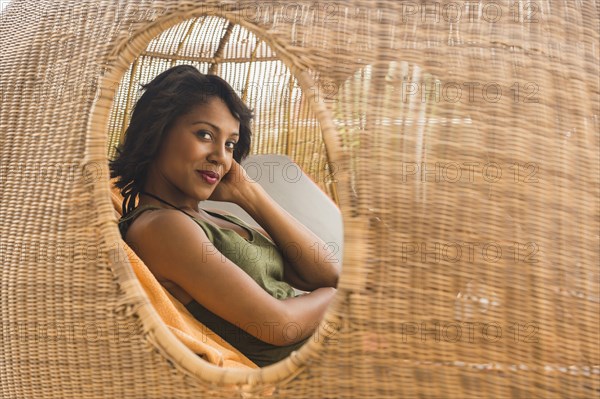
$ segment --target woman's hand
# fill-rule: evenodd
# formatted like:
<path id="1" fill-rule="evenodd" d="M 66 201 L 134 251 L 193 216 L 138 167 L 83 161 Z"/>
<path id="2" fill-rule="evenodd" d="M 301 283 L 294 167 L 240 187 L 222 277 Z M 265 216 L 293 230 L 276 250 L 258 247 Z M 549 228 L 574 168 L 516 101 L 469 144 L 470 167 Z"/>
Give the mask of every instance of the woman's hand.
<path id="1" fill-rule="evenodd" d="M 236 160 L 232 160 L 232 164 L 228 173 L 224 175 L 209 198 L 207 199 L 214 201 L 224 201 L 238 204 L 242 203 L 245 196 L 252 188 L 252 185 L 256 185 L 256 183 L 253 179 L 249 177 L 247 173 L 244 169 Z"/>

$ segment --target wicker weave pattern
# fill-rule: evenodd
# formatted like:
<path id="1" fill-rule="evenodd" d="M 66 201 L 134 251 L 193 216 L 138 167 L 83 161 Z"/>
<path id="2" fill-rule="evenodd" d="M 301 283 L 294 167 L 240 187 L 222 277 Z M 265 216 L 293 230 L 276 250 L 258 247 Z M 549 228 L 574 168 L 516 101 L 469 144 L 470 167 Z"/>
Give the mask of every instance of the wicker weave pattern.
<path id="1" fill-rule="evenodd" d="M 288 3 L 165 1 L 13 1 L 0 16 L 0 229 L 1 233 L 0 306 L 0 396 L 4 398 L 194 397 L 246 397 L 257 396 L 322 398 L 439 397 L 596 397 L 600 394 L 598 210 L 599 19 L 597 2 L 504 1 L 486 2 L 429 2 L 359 1 L 331 3 Z M 260 110 L 265 125 L 257 129 L 256 152 L 280 151 L 291 155 L 341 206 L 346 226 L 344 269 L 337 298 L 313 340 L 292 357 L 269 368 L 252 371 L 223 370 L 201 361 L 169 333 L 145 298 L 123 251 L 110 199 L 107 152 L 118 138 L 134 95 L 124 83 L 128 74 L 141 81 L 163 66 L 149 62 L 158 53 L 169 53 L 168 62 L 195 62 L 227 78 L 249 83 L 278 72 L 265 70 L 244 77 L 232 65 L 244 58 L 257 63 L 263 57 L 280 59 L 284 80 L 304 97 L 295 108 L 280 100 Z M 173 27 L 173 48 L 152 40 Z M 209 38 L 217 30 L 226 35 L 232 21 L 227 43 Z M 326 163 L 333 167 L 335 184 L 327 180 Z M 220 25 L 202 31 L 201 21 Z"/>
<path id="2" fill-rule="evenodd" d="M 255 111 L 252 154 L 275 153 L 290 155 L 317 184 L 326 192 L 336 199 L 333 180 L 318 122 L 313 114 L 310 101 L 284 63 L 275 56 L 273 50 L 261 39 L 240 25 L 221 17 L 210 15 L 189 19 L 169 29 L 153 39 L 148 46 L 132 64 L 120 83 L 111 111 L 108 156 L 112 159 L 116 153 L 115 148 L 123 137 L 130 118 L 133 106 L 141 94 L 137 89 L 140 83 L 148 82 L 157 74 L 175 65 L 192 64 L 204 73 L 217 73 L 234 84 L 234 88 L 240 96 Z M 326 87 L 313 86 L 309 89 L 323 92 L 317 94 L 333 104 L 335 99 L 325 97 L 334 94 L 336 86 L 330 81 Z M 289 178 L 293 180 L 295 176 L 290 174 Z"/>

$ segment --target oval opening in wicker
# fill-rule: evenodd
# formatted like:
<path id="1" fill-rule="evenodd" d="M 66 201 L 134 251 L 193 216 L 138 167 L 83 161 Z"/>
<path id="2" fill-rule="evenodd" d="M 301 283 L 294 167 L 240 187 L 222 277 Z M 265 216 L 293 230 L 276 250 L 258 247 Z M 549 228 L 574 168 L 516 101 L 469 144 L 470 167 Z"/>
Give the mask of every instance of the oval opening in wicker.
<path id="1" fill-rule="evenodd" d="M 113 51 L 116 62 L 101 84 L 101 93 L 92 116 L 92 125 L 108 131 L 107 155 L 109 159 L 114 159 L 116 146 L 122 141 L 134 104 L 141 94 L 140 83 L 146 83 L 161 72 L 176 65 L 187 64 L 194 66 L 204 73 L 216 74 L 228 81 L 244 101 L 254 110 L 253 131 L 251 154 L 286 154 L 330 199 L 331 204 L 341 206 L 333 175 L 333 165 L 338 161 L 335 143 L 336 132 L 326 107 L 315 99 L 314 81 L 309 73 L 301 68 L 291 54 L 277 52 L 277 45 L 262 28 L 243 20 L 228 19 L 226 15 L 190 15 L 184 16 L 179 15 L 155 24 L 152 28 L 132 35 L 128 41 Z M 340 325 L 335 315 L 335 300 L 313 335 L 302 347 L 283 360 L 266 367 L 255 369 L 219 366 L 203 360 L 192 351 L 181 335 L 173 334 L 173 329 L 163 323 L 159 312 L 149 302 L 146 288 L 139 285 L 140 275 L 137 270 L 132 270 L 132 250 L 122 241 L 116 228 L 108 233 L 107 242 L 121 241 L 112 254 L 113 267 L 127 296 L 140 296 L 142 303 L 137 310 L 153 346 L 178 368 L 211 384 L 234 385 L 245 391 L 256 391 L 289 381 L 311 363 Z M 113 203 L 116 209 L 115 187 L 111 185 Z M 337 257 L 342 260 L 341 248 Z"/>

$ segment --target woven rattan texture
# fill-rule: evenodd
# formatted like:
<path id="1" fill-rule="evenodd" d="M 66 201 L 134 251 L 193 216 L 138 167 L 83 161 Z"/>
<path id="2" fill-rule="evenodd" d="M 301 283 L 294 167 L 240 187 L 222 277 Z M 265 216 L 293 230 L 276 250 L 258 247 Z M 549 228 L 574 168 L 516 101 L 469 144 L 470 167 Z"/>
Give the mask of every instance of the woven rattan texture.
<path id="1" fill-rule="evenodd" d="M 0 256 L 0 397 L 5 398 L 112 398 L 280 397 L 285 398 L 480 397 L 590 398 L 600 396 L 598 213 L 599 18 L 597 1 L 353 2 L 37 1 L 13 0 L 0 15 Z M 261 115 L 254 152 L 287 152 L 341 206 L 345 224 L 344 264 L 338 295 L 314 339 L 285 362 L 250 372 L 218 369 L 197 358 L 169 333 L 145 298 L 123 251 L 110 198 L 107 163 L 111 146 L 117 143 L 135 94 L 124 82 L 145 80 L 158 70 L 185 61 L 237 82 Z M 284 82 L 265 106 L 255 98 L 266 90 L 257 82 Z M 166 42 L 152 41 L 169 30 Z M 281 62 L 274 71 L 268 61 Z"/>
<path id="2" fill-rule="evenodd" d="M 165 31 L 151 41 L 146 49 L 136 58 L 120 82 L 110 115 L 108 157 L 113 158 L 116 153 L 115 148 L 123 137 L 134 105 L 142 92 L 138 91 L 140 83 L 149 82 L 154 76 L 172 66 L 191 63 L 204 73 L 216 73 L 232 83 L 237 93 L 255 112 L 252 153 L 277 153 L 289 155 L 326 192 L 335 199 L 335 191 L 333 187 L 333 165 L 329 164 L 318 121 L 314 115 L 309 97 L 302 90 L 299 84 L 283 61 L 277 58 L 267 42 L 233 21 L 215 15 L 207 15 L 189 19 Z M 327 80 L 322 86 L 316 85 L 309 87 L 321 98 L 331 103 L 336 102 L 334 96 L 337 85 Z M 289 179 L 294 180 L 296 176 L 287 172 Z"/>

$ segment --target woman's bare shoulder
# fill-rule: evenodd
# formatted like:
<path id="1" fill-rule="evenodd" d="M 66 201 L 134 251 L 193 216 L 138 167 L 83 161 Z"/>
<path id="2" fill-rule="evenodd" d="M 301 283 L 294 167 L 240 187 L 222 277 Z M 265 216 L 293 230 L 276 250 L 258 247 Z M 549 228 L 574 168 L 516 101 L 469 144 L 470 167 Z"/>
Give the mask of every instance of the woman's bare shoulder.
<path id="1" fill-rule="evenodd" d="M 207 238 L 201 229 L 198 229 L 195 222 L 190 217 L 175 209 L 157 208 L 150 208 L 138 216 L 127 232 L 126 239 L 127 242 L 137 243 L 137 246 L 149 246 L 163 244 L 165 239 L 169 241 L 180 234 L 188 234 L 192 233 L 198 239 L 203 241 Z"/>

